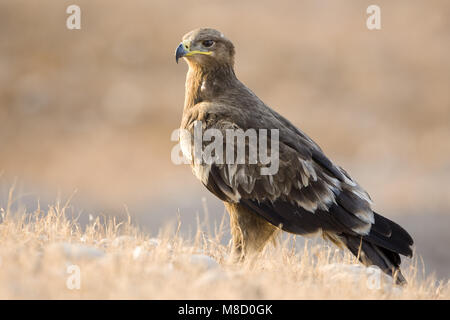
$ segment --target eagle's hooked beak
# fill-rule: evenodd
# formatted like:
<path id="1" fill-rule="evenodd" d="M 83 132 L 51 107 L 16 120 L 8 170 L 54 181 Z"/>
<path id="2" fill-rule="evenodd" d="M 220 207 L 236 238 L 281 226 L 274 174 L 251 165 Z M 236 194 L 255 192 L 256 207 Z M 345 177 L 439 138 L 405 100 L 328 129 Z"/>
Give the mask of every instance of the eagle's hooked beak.
<path id="1" fill-rule="evenodd" d="M 177 48 L 175 53 L 176 63 L 178 63 L 178 60 L 182 57 L 184 56 L 189 52 L 187 48 L 189 47 L 187 46 L 186 48 L 186 43 L 182 42 Z"/>
<path id="2" fill-rule="evenodd" d="M 178 60 L 182 57 L 189 56 L 196 54 L 210 55 L 213 53 L 209 51 L 191 50 L 191 44 L 189 40 L 183 40 L 185 41 L 181 42 L 179 46 L 177 47 L 175 55 L 176 61 L 178 64 Z"/>

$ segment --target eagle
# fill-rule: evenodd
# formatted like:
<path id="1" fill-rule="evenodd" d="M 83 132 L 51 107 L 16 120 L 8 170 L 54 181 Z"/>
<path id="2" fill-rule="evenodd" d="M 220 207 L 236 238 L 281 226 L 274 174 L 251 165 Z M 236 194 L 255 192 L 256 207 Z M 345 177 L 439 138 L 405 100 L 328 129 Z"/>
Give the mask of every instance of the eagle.
<path id="1" fill-rule="evenodd" d="M 235 46 L 221 32 L 210 28 L 199 28 L 184 35 L 175 53 L 176 63 L 182 57 L 189 66 L 186 78 L 184 107 L 180 129 L 189 135 L 180 135 L 180 143 L 183 153 L 189 160 L 194 174 L 209 191 L 222 200 L 229 214 L 232 240 L 232 256 L 239 262 L 259 254 L 268 243 L 274 240 L 280 230 L 303 236 L 318 234 L 337 245 L 348 249 L 364 266 L 375 265 L 394 279 L 397 284 L 405 284 L 406 280 L 400 271 L 401 255 L 412 257 L 413 239 L 401 226 L 373 211 L 371 197 L 344 169 L 332 162 L 312 139 L 288 120 L 268 106 L 237 78 L 234 69 Z M 277 130 L 277 153 L 278 167 L 275 173 L 265 174 L 261 170 L 269 165 L 260 161 L 217 161 L 218 157 L 214 157 L 209 161 L 201 161 L 194 155 L 196 126 L 204 132 L 211 129 L 224 135 L 231 130 Z M 237 152 L 235 143 L 228 149 Z M 223 145 L 223 150 L 227 149 L 228 139 Z M 250 149 L 249 142 L 246 138 L 245 145 Z M 249 160 L 249 156 L 245 155 L 243 160 Z"/>

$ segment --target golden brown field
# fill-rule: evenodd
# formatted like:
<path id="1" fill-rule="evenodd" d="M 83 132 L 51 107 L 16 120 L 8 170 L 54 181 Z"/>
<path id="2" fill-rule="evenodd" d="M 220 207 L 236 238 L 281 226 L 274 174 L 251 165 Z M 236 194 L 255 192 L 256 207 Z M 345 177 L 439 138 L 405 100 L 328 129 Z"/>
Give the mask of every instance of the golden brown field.
<path id="1" fill-rule="evenodd" d="M 240 1 L 111 0 L 107 1 L 76 0 L 82 11 L 82 30 L 66 30 L 67 7 L 73 0 L 0 0 L 0 208 L 4 208 L 0 228 L 0 297 L 7 298 L 382 298 L 449 298 L 450 260 L 450 60 L 450 1 L 376 0 L 382 11 L 382 30 L 371 31 L 366 28 L 366 9 L 374 1 L 352 0 L 343 2 L 330 0 Z M 208 193 L 185 166 L 177 166 L 170 161 L 172 131 L 179 127 L 184 96 L 185 63 L 175 64 L 174 51 L 184 33 L 201 26 L 219 28 L 236 46 L 236 75 L 259 97 L 312 137 L 332 160 L 346 169 L 371 195 L 377 211 L 405 227 L 415 239 L 416 258 L 404 267 L 411 284 L 404 289 L 368 290 L 365 279 L 354 280 L 351 276 L 334 277 L 326 270 L 336 262 L 354 263 L 350 256 L 343 257 L 320 241 L 297 239 L 294 246 L 285 234 L 279 247 L 269 249 L 251 270 L 227 264 L 228 219 L 217 236 L 213 222 L 220 224 L 224 205 Z M 79 264 L 82 275 L 81 290 L 67 290 L 67 264 Z M 191 254 L 197 252 L 215 259 L 219 267 L 204 269 L 199 261 L 189 263 Z M 56 199 L 70 199 L 68 207 L 54 205 Z M 132 220 L 117 227 L 104 221 L 127 221 L 128 214 Z M 345 274 L 360 269 L 334 266 Z M 16 186 L 12 202 L 8 195 L 12 185 Z M 173 227 L 162 232 L 170 221 Z"/>
<path id="2" fill-rule="evenodd" d="M 196 234 L 188 239 L 179 235 L 179 222 L 162 229 L 156 237 L 150 237 L 133 224 L 130 218 L 121 222 L 113 217 L 93 216 L 83 229 L 70 212 L 70 203 L 59 202 L 45 210 L 38 208 L 35 212 L 11 212 L 9 207 L 1 208 L 0 243 L 0 299 L 450 299 L 450 282 L 436 281 L 435 277 L 424 277 L 417 256 L 403 272 L 409 281 L 407 286 L 400 287 L 392 284 L 391 278 L 379 273 L 377 269 L 367 269 L 357 264 L 354 257 L 328 245 L 306 244 L 302 250 L 295 250 L 295 238 L 290 237 L 267 249 L 258 259 L 248 263 L 239 265 L 228 262 L 230 248 L 220 243 L 223 233 L 228 232 L 224 218 L 212 231 L 207 231 L 204 224 L 199 222 Z M 15 198 L 11 192 L 11 202 Z"/>

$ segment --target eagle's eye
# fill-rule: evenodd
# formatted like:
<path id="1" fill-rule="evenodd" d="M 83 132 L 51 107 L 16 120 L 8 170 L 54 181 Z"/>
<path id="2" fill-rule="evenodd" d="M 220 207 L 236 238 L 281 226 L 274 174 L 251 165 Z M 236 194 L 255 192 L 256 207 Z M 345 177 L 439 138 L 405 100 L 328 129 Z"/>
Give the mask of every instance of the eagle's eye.
<path id="1" fill-rule="evenodd" d="M 202 45 L 205 47 L 211 47 L 215 42 L 212 40 L 204 40 L 203 42 L 202 40 Z"/>

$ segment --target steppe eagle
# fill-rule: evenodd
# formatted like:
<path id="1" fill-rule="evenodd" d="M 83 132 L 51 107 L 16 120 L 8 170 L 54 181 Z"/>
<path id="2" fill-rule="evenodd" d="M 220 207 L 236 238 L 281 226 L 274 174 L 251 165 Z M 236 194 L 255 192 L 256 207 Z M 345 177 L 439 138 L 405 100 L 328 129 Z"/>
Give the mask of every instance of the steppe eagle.
<path id="1" fill-rule="evenodd" d="M 400 270 L 400 254 L 411 257 L 413 238 L 398 224 L 372 211 L 370 197 L 346 171 L 332 162 L 315 142 L 285 118 L 269 107 L 241 82 L 237 78 L 234 71 L 235 46 L 219 31 L 207 28 L 200 28 L 187 33 L 176 50 L 176 61 L 183 57 L 189 66 L 185 87 L 185 98 L 181 129 L 191 133 L 190 140 L 180 141 L 191 148 L 182 148 L 190 159 L 194 174 L 211 192 L 223 201 L 230 216 L 234 256 L 239 260 L 260 252 L 280 229 L 294 234 L 305 235 L 320 232 L 324 238 L 347 248 L 365 265 L 375 265 L 396 279 L 399 284 L 406 282 Z M 200 123 L 202 130 L 215 129 L 226 134 L 226 130 L 277 129 L 279 133 L 278 157 L 278 169 L 275 174 L 263 175 L 260 169 L 267 165 L 262 163 L 231 163 L 195 161 L 193 137 L 196 123 Z"/>

